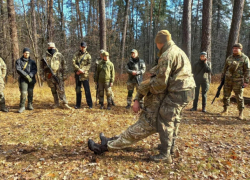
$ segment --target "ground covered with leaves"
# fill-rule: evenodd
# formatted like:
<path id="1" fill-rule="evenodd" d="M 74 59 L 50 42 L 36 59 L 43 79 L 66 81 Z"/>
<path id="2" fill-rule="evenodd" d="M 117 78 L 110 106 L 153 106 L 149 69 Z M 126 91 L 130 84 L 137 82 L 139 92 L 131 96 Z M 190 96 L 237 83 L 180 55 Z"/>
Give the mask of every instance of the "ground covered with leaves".
<path id="1" fill-rule="evenodd" d="M 216 91 L 218 83 L 212 84 L 208 93 L 208 100 L 207 113 L 202 113 L 200 102 L 197 112 L 190 112 L 191 104 L 183 111 L 183 118 L 177 143 L 179 150 L 172 164 L 149 162 L 149 156 L 158 153 L 156 146 L 160 143 L 157 133 L 122 151 L 108 152 L 100 156 L 95 155 L 88 150 L 87 143 L 89 137 L 99 143 L 99 133 L 104 132 L 109 137 L 119 134 L 138 119 L 138 115 L 129 110 L 125 110 L 127 92 L 125 84 L 118 81 L 114 88 L 116 106 L 109 110 L 100 110 L 98 106 L 88 110 L 85 99 L 83 99 L 82 108 L 77 110 L 52 109 L 53 99 L 49 88 L 45 85 L 41 88 L 35 86 L 34 99 L 34 110 L 18 114 L 19 92 L 17 84 L 7 84 L 5 91 L 7 105 L 10 109 L 9 113 L 0 112 L 0 179 L 198 179 L 250 179 L 250 113 L 248 104 L 244 112 L 245 120 L 238 120 L 237 104 L 231 103 L 229 116 L 220 116 L 219 112 L 223 110 L 221 98 L 223 94 L 211 106 L 211 101 Z M 67 82 L 66 95 L 70 106 L 75 107 L 75 97 L 74 82 L 72 78 Z M 91 81 L 91 87 L 93 102 L 95 102 L 94 85 Z M 248 87 L 244 93 L 250 96 Z"/>

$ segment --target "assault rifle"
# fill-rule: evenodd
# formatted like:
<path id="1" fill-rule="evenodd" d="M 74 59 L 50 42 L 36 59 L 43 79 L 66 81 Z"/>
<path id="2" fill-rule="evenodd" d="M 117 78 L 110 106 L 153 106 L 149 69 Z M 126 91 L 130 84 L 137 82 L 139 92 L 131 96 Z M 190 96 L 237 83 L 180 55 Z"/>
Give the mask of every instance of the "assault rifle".
<path id="1" fill-rule="evenodd" d="M 225 80 L 225 75 L 222 79 L 220 84 L 218 88 L 216 89 L 218 89 L 216 94 L 211 104 L 214 104 L 212 103 L 216 100 L 214 99 L 217 98 L 220 96 L 220 92 L 224 84 Z"/>
<path id="2" fill-rule="evenodd" d="M 48 64 L 45 58 L 44 57 L 41 61 L 47 66 L 51 74 L 50 78 L 51 76 L 55 81 L 58 85 L 60 81 L 59 80 L 59 79 L 55 74 L 51 68 Z"/>

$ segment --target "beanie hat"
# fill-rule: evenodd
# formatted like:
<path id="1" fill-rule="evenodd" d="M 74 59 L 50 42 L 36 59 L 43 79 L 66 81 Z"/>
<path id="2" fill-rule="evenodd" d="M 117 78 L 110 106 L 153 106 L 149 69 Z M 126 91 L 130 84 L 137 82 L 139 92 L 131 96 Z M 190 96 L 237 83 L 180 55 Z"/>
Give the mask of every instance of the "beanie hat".
<path id="1" fill-rule="evenodd" d="M 81 41 L 81 47 L 86 47 L 87 45 L 87 43 L 83 41 L 82 43 Z"/>
<path id="2" fill-rule="evenodd" d="M 237 43 L 233 45 L 233 47 L 237 47 L 241 49 L 243 49 L 243 47 L 241 43 Z"/>
<path id="3" fill-rule="evenodd" d="M 160 32 L 159 30 L 155 38 L 155 43 L 159 43 L 164 44 L 169 41 L 172 40 L 171 35 L 168 30 L 161 30 Z"/>
<path id="4" fill-rule="evenodd" d="M 23 53 L 28 52 L 26 51 L 30 52 L 30 49 L 26 47 L 23 49 Z"/>

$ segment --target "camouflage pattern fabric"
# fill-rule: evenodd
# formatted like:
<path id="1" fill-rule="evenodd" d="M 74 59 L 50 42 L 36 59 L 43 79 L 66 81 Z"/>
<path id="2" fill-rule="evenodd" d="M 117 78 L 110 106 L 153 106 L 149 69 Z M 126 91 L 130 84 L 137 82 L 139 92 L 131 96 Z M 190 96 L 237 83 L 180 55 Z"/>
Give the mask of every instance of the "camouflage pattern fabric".
<path id="1" fill-rule="evenodd" d="M 68 104 L 68 102 L 66 98 L 64 87 L 64 83 L 61 79 L 58 85 L 53 78 L 52 80 L 52 78 L 47 81 L 48 85 L 51 89 L 52 94 L 57 94 L 59 99 L 59 103 L 62 104 Z"/>
<path id="2" fill-rule="evenodd" d="M 138 141 L 156 132 L 160 134 L 160 139 L 163 147 L 163 151 L 165 151 L 167 147 L 172 146 L 173 140 L 177 134 L 181 119 L 181 114 L 183 109 L 188 103 L 194 99 L 194 90 L 195 84 L 191 70 L 190 62 L 185 53 L 181 49 L 177 47 L 173 41 L 168 41 L 160 51 L 158 63 L 154 69 L 155 75 L 148 80 L 142 82 L 138 89 L 137 95 L 135 99 L 140 100 L 145 96 L 144 103 L 145 108 L 142 112 L 139 119 L 135 124 L 130 126 L 126 131 L 122 133 L 117 140 L 108 141 L 108 150 L 121 149 Z"/>
<path id="3" fill-rule="evenodd" d="M 105 61 L 103 60 L 102 62 L 98 64 L 96 76 L 95 75 L 94 81 L 99 83 L 113 83 L 115 78 L 115 73 L 114 66 L 112 62 L 108 60 L 109 61 Z"/>
<path id="4" fill-rule="evenodd" d="M 244 89 L 242 87 L 244 82 L 245 83 L 249 84 L 250 72 L 250 68 L 249 59 L 244 53 L 240 53 L 242 54 L 236 56 L 232 55 L 227 58 L 222 74 L 223 78 L 225 74 L 225 82 L 223 91 L 224 93 L 223 102 L 225 107 L 229 106 L 230 102 L 230 100 L 231 92 L 234 91 L 237 100 L 238 108 L 240 111 L 244 109 L 244 104 L 243 93 Z"/>
<path id="5" fill-rule="evenodd" d="M 6 75 L 7 68 L 5 63 L 1 57 L 0 60 L 0 103 L 4 97 L 4 92 L 3 94 L 4 88 L 4 84 L 5 86 L 4 79 Z"/>
<path id="6" fill-rule="evenodd" d="M 72 63 L 73 61 L 73 66 L 75 70 L 75 72 L 81 69 L 82 70 L 86 73 L 83 74 L 80 74 L 79 76 L 80 81 L 88 80 L 89 78 L 89 72 L 91 65 L 91 56 L 86 50 L 83 54 L 80 50 L 77 52 L 76 52 L 73 58 Z"/>
<path id="7" fill-rule="evenodd" d="M 99 87 L 98 86 L 99 96 L 99 100 L 102 104 L 104 101 L 104 91 L 106 92 L 107 100 L 108 103 L 111 104 L 112 91 L 109 83 L 98 83 Z"/>
<path id="8" fill-rule="evenodd" d="M 41 68 L 45 75 L 45 79 L 46 79 L 48 85 L 51 89 L 52 94 L 57 94 L 60 102 L 62 104 L 67 104 L 68 102 L 67 103 L 64 87 L 64 80 L 68 79 L 67 78 L 67 65 L 63 55 L 56 49 L 56 53 L 53 54 L 53 57 L 47 50 L 46 59 L 47 61 L 50 66 L 59 79 L 59 84 L 57 84 L 53 78 L 49 77 L 50 72 L 49 71 L 47 67 L 42 64 Z"/>
<path id="9" fill-rule="evenodd" d="M 127 82 L 127 88 L 128 92 L 127 99 L 127 104 L 131 104 L 132 102 L 133 95 L 134 89 L 138 90 L 138 85 L 139 87 L 138 83 L 135 83 Z M 143 104 L 143 100 L 142 101 L 141 99 L 140 104 Z"/>

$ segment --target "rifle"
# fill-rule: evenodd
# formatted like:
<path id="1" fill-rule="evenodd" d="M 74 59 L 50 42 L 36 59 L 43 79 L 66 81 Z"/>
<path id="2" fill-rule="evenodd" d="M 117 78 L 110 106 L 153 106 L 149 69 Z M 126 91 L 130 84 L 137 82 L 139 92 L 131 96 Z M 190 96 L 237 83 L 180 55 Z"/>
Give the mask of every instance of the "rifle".
<path id="1" fill-rule="evenodd" d="M 41 60 L 44 64 L 45 62 L 45 64 L 49 69 L 49 70 L 52 75 L 53 80 L 54 79 L 57 84 L 59 84 L 60 80 L 59 82 L 59 79 L 55 74 L 51 68 L 48 64 L 45 58 L 44 58 Z"/>
<path id="2" fill-rule="evenodd" d="M 218 89 L 216 94 L 211 104 L 214 104 L 212 103 L 216 100 L 214 99 L 217 98 L 220 96 L 220 92 L 224 84 L 225 80 L 225 75 L 222 79 L 222 80 L 218 88 L 216 89 Z"/>

